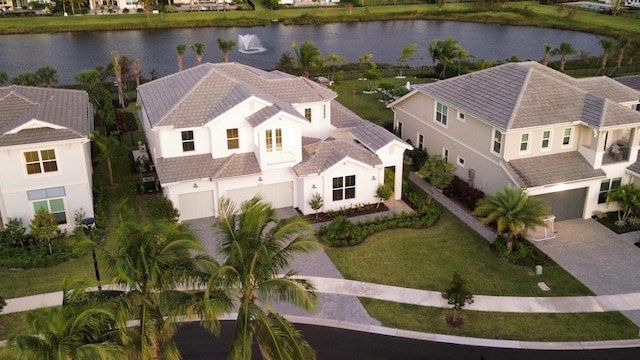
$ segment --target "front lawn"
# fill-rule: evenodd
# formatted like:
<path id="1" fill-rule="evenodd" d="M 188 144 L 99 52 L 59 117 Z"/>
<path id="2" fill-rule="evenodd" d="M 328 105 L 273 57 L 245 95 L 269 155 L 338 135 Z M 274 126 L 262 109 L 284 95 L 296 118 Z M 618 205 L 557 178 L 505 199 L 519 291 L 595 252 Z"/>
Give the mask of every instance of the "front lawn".
<path id="1" fill-rule="evenodd" d="M 445 322 L 445 318 L 450 315 L 452 310 L 389 302 L 365 298 L 360 298 L 371 316 L 381 321 L 383 326 L 423 332 L 459 336 L 494 339 L 507 339 L 529 341 L 591 341 L 625 339 L 635 339 L 638 335 L 638 327 L 619 312 L 562 314 L 556 313 L 504 313 L 473 311 L 462 310 L 464 324 L 456 328 L 451 327 Z"/>
<path id="2" fill-rule="evenodd" d="M 369 237 L 361 244 L 353 247 L 327 249 L 327 253 L 346 279 L 420 289 L 442 291 L 448 285 L 454 272 L 459 272 L 467 281 L 474 294 L 514 296 L 572 296 L 593 295 L 592 292 L 559 266 L 544 267 L 542 275 L 534 275 L 534 269 L 510 264 L 490 251 L 487 241 L 449 212 L 443 209 L 440 220 L 432 227 L 425 229 L 400 229 L 381 232 Z M 536 284 L 543 280 L 552 290 L 543 292 Z"/>

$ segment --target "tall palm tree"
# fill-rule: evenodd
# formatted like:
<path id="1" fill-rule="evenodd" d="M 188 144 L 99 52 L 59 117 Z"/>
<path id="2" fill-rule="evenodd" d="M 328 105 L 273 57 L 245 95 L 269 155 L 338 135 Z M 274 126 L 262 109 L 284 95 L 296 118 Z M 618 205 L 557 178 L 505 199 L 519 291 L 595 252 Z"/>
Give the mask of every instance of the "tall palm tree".
<path id="1" fill-rule="evenodd" d="M 615 49 L 617 53 L 616 67 L 615 68 L 613 73 L 616 74 L 619 70 L 621 66 L 625 53 L 626 49 L 630 47 L 630 43 L 629 39 L 625 37 L 621 37 L 616 41 L 615 45 Z"/>
<path id="2" fill-rule="evenodd" d="M 118 93 L 118 100 L 121 107 L 124 108 L 124 91 L 122 81 L 122 70 L 120 62 L 120 58 L 118 52 L 114 50 L 110 53 L 113 59 L 113 67 L 114 75 Z"/>
<path id="3" fill-rule="evenodd" d="M 125 353 L 121 344 L 122 340 L 121 336 L 122 332 L 117 329 L 124 327 L 124 323 L 118 323 L 115 308 L 110 302 L 106 302 L 87 292 L 86 285 L 75 284 L 75 288 L 71 288 L 65 283 L 63 293 L 63 303 L 61 307 L 41 308 L 28 313 L 26 321 L 30 329 L 31 334 L 13 336 L 4 347 L 0 347 L 0 358 L 9 360 L 16 359 L 81 360 L 98 360 L 125 359 Z"/>
<path id="4" fill-rule="evenodd" d="M 37 77 L 39 82 L 49 88 L 53 85 L 58 83 L 59 77 L 56 69 L 51 67 L 47 66 L 46 67 L 38 68 L 35 72 L 36 77 Z"/>
<path id="5" fill-rule="evenodd" d="M 205 251 L 198 238 L 184 225 L 174 224 L 164 220 L 157 220 L 149 224 L 121 220 L 115 231 L 115 250 L 105 252 L 105 263 L 108 272 L 115 274 L 111 283 L 119 284 L 129 289 L 123 299 L 120 313 L 123 317 L 136 319 L 137 325 L 129 329 L 127 347 L 129 359 L 152 360 L 179 359 L 180 355 L 173 339 L 178 325 L 177 317 L 183 315 L 200 317 L 207 320 L 205 324 L 210 330 L 216 331 L 218 327 L 217 316 L 230 310 L 230 303 L 224 293 L 216 289 L 206 292 L 206 298 L 200 293 L 188 290 L 204 284 L 217 269 L 215 262 L 208 255 L 203 255 Z M 174 290 L 186 286 L 187 290 Z M 124 210 L 121 216 L 127 216 Z"/>
<path id="6" fill-rule="evenodd" d="M 331 81 L 335 81 L 336 76 L 335 72 L 335 68 L 337 64 L 342 63 L 346 63 L 347 59 L 334 53 L 332 53 L 328 55 L 324 61 L 324 63 L 330 67 L 331 71 L 331 75 L 329 76 L 329 80 Z"/>
<path id="7" fill-rule="evenodd" d="M 217 38 L 217 43 L 219 48 L 222 52 L 223 56 L 223 62 L 228 62 L 228 53 L 232 50 L 233 50 L 236 45 L 236 42 L 232 40 L 226 40 L 221 38 Z"/>
<path id="8" fill-rule="evenodd" d="M 597 72 L 596 76 L 601 75 L 605 75 L 606 67 L 608 60 L 609 55 L 614 51 L 615 47 L 615 43 L 613 39 L 609 38 L 602 38 L 599 42 L 603 50 L 603 54 L 601 60 L 601 66 Z"/>
<path id="9" fill-rule="evenodd" d="M 302 77 L 308 78 L 310 74 L 310 71 L 317 67 L 322 61 L 322 55 L 320 51 L 313 42 L 309 41 L 305 41 L 298 46 L 294 40 L 292 45 L 298 61 L 298 65 L 302 70 Z"/>
<path id="10" fill-rule="evenodd" d="M 479 201 L 477 207 L 472 214 L 482 217 L 483 224 L 490 224 L 495 223 L 498 232 L 502 234 L 506 235 L 507 247 L 508 251 L 511 252 L 515 236 L 524 234 L 527 228 L 533 228 L 544 225 L 544 221 L 543 217 L 549 214 L 549 206 L 542 200 L 538 198 L 528 196 L 523 189 L 509 186 L 507 186 L 500 191 L 492 195 L 487 195 Z"/>
<path id="11" fill-rule="evenodd" d="M 315 352 L 291 323 L 275 312 L 271 305 L 272 302 L 287 302 L 309 311 L 314 309 L 317 301 L 314 286 L 303 279 L 294 278 L 295 272 L 289 271 L 283 275 L 279 275 L 287 269 L 293 256 L 300 253 L 307 253 L 320 247 L 319 243 L 312 237 L 310 225 L 298 216 L 278 221 L 274 209 L 257 196 L 241 204 L 239 212 L 233 203 L 228 200 L 221 201 L 219 218 L 215 225 L 219 239 L 219 249 L 225 260 L 220 270 L 220 281 L 233 292 L 238 305 L 238 316 L 231 344 L 230 359 L 237 360 L 251 360 L 253 337 L 257 340 L 262 356 L 267 359 L 315 359 Z"/>
<path id="12" fill-rule="evenodd" d="M 447 67 L 453 64 L 456 59 L 461 59 L 464 54 L 465 59 L 468 55 L 467 51 L 462 48 L 455 38 L 451 37 L 445 40 L 433 39 L 430 43 L 428 51 L 432 58 L 434 65 L 434 70 L 436 61 L 443 66 L 442 70 L 439 75 L 442 79 L 446 74 Z"/>
<path id="13" fill-rule="evenodd" d="M 573 55 L 577 53 L 577 51 L 570 43 L 566 42 L 562 42 L 559 47 L 553 50 L 552 51 L 552 55 L 560 55 L 560 65 L 561 63 L 560 70 L 561 72 L 565 72 L 565 65 L 567 60 L 567 56 L 569 55 Z"/>
<path id="14" fill-rule="evenodd" d="M 545 43 L 544 46 L 544 53 L 543 58 L 541 62 L 542 65 L 547 66 L 549 62 L 549 59 L 551 55 L 553 49 L 551 46 L 551 45 Z"/>
<path id="15" fill-rule="evenodd" d="M 112 159 L 115 157 L 118 150 L 123 148 L 123 145 L 111 134 L 107 136 L 104 135 L 98 131 L 93 131 L 91 134 L 91 140 L 94 141 L 100 152 L 100 156 L 107 162 L 107 166 L 109 186 L 114 186 L 115 184 L 113 174 L 112 163 Z"/>
<path id="16" fill-rule="evenodd" d="M 417 51 L 417 43 L 414 42 L 404 47 L 399 58 L 397 60 L 400 67 L 400 70 L 399 77 L 403 77 L 403 75 L 402 71 L 404 66 L 406 66 L 408 60 L 412 59 L 415 54 Z"/>
<path id="17" fill-rule="evenodd" d="M 178 44 L 176 48 L 177 56 L 177 60 L 178 70 L 179 72 L 183 70 L 183 56 L 185 53 L 187 48 L 186 44 Z"/>
<path id="18" fill-rule="evenodd" d="M 198 65 L 202 64 L 202 59 L 204 54 L 206 50 L 206 45 L 203 43 L 195 43 L 190 46 L 191 50 L 195 52 L 196 56 L 196 64 Z"/>

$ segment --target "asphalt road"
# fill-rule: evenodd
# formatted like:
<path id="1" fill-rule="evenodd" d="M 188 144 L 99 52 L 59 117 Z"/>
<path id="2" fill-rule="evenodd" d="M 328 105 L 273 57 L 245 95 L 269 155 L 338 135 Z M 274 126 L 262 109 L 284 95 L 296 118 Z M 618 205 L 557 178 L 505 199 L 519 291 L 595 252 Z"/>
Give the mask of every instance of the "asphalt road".
<path id="1" fill-rule="evenodd" d="M 502 349 L 431 342 L 318 326 L 298 324 L 295 326 L 303 332 L 306 339 L 317 352 L 317 358 L 321 360 L 345 360 L 362 359 L 375 360 L 418 359 L 441 360 L 449 359 L 520 360 L 538 359 L 551 360 L 601 360 L 611 359 L 620 360 L 631 359 L 635 360 L 640 359 L 640 348 L 597 350 L 567 350 L 557 351 Z M 187 324 L 180 329 L 175 337 L 176 342 L 184 360 L 217 359 L 227 359 L 230 340 L 234 325 L 234 321 L 222 321 L 221 337 L 215 337 L 196 323 Z M 254 345 L 253 359 L 261 359 L 258 350 Z"/>

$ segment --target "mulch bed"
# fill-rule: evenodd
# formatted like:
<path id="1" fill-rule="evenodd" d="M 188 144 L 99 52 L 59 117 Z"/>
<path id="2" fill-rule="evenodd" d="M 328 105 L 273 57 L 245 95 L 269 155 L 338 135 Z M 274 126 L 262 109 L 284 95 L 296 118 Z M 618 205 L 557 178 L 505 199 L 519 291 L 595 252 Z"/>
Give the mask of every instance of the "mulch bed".
<path id="1" fill-rule="evenodd" d="M 353 209 L 341 214 L 349 218 L 364 215 L 368 215 L 388 211 L 389 209 L 383 202 L 377 207 L 374 205 L 361 210 Z M 303 215 L 297 207 L 296 210 L 301 217 L 305 219 L 312 224 L 332 221 L 337 215 L 337 213 L 335 213 L 330 216 L 323 212 L 319 212 L 316 218 L 316 214 Z"/>

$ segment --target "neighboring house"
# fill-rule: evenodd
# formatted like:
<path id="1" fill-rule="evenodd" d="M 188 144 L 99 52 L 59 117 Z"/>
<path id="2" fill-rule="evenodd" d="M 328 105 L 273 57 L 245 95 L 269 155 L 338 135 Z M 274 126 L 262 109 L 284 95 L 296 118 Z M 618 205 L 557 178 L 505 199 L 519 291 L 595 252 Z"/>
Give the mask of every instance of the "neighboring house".
<path id="1" fill-rule="evenodd" d="M 401 137 L 411 141 L 432 155 L 442 155 L 450 162 L 457 165 L 456 175 L 487 193 L 494 193 L 509 184 L 525 188 L 528 194 L 540 197 L 549 203 L 557 220 L 573 218 L 589 218 L 596 210 L 605 211 L 610 210 L 605 203 L 608 192 L 620 185 L 640 178 L 640 164 L 636 163 L 640 139 L 640 112 L 635 110 L 640 101 L 640 92 L 606 77 L 576 79 L 535 62 L 511 63 L 422 86 L 389 105 L 395 113 L 394 126 L 401 131 Z"/>
<path id="2" fill-rule="evenodd" d="M 640 91 L 640 75 L 631 75 L 629 76 L 625 76 L 613 78 L 615 80 L 629 87 Z"/>
<path id="3" fill-rule="evenodd" d="M 220 199 L 226 197 L 238 204 L 258 194 L 276 208 L 294 207 L 306 214 L 314 212 L 307 203 L 316 192 L 324 198 L 324 206 L 320 211 L 336 210 L 379 201 L 375 196 L 377 188 L 384 182 L 384 168 L 395 169 L 394 198 L 400 199 L 403 152 L 411 147 L 383 128 L 362 119 L 337 102 L 335 92 L 311 80 L 276 71 L 267 72 L 237 63 L 208 63 L 141 85 L 138 89 L 138 104 L 150 151 L 164 195 L 180 210 L 180 220 L 216 216 Z"/>
<path id="4" fill-rule="evenodd" d="M 83 211 L 86 217 L 93 217 L 92 184 L 92 167 L 89 134 L 93 127 L 93 110 L 85 91 L 19 86 L 0 87 L 0 172 L 0 211 L 2 223 L 6 224 L 10 218 L 20 218 L 27 227 L 38 209 L 42 208 L 52 213 L 56 218 L 62 230 L 72 230 L 74 226 L 74 213 Z"/>

